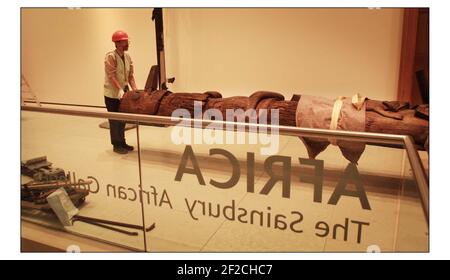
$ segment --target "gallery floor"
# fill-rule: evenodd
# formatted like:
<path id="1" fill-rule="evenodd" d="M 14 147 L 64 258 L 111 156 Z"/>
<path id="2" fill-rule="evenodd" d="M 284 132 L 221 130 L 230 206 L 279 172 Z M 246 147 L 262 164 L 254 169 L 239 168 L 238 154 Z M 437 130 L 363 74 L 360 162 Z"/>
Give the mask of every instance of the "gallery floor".
<path id="1" fill-rule="evenodd" d="M 109 131 L 98 126 L 104 119 L 21 111 L 21 160 L 45 155 L 54 167 L 59 167 L 70 173 L 73 180 L 91 180 L 91 193 L 80 210 L 81 215 L 148 226 L 154 223 L 156 228 L 146 233 L 140 231 L 136 237 L 83 223 L 76 223 L 63 229 L 96 240 L 120 245 L 137 250 L 146 250 L 152 252 L 282 252 L 366 251 L 375 248 L 383 252 L 400 251 L 428 251 L 428 229 L 411 176 L 404 150 L 369 146 L 358 165 L 371 210 L 363 209 L 360 198 L 342 195 L 336 205 L 328 203 L 348 163 L 336 147 L 330 147 L 318 157 L 325 165 L 321 202 L 314 199 L 316 190 L 311 183 L 301 182 L 299 178 L 311 167 L 300 163 L 298 158 L 307 159 L 307 153 L 301 141 L 296 137 L 280 137 L 278 155 L 289 157 L 291 165 L 290 194 L 283 195 L 281 184 L 277 183 L 267 194 L 262 191 L 269 177 L 264 166 L 265 156 L 259 155 L 260 145 L 191 144 L 205 183 L 197 175 L 186 172 L 176 179 L 186 145 L 176 145 L 171 142 L 171 127 L 142 126 L 126 131 L 127 142 L 135 147 L 135 151 L 122 155 L 114 153 L 109 142 Z M 233 170 L 226 159 L 221 155 L 209 156 L 212 148 L 224 149 L 234 155 L 239 161 L 240 169 L 238 181 L 232 188 L 219 188 L 212 185 L 210 181 L 223 182 L 229 180 Z M 22 219 L 47 227 L 62 228 L 57 219 L 27 210 L 22 210 Z M 248 172 L 248 153 L 253 153 L 255 161 L 253 172 Z M 254 180 L 254 190 L 248 187 L 250 180 Z M 140 153 L 136 150 L 139 143 Z"/>

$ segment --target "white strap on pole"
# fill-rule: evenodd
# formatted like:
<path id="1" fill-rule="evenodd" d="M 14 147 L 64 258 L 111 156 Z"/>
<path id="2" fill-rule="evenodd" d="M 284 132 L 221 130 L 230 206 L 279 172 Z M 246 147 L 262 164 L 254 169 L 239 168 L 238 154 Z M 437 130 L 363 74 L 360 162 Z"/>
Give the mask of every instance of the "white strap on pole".
<path id="1" fill-rule="evenodd" d="M 360 111 L 362 108 L 366 99 L 366 97 L 364 96 L 362 96 L 358 93 L 352 96 L 352 103 L 356 110 Z"/>
<path id="2" fill-rule="evenodd" d="M 339 117 L 343 103 L 343 100 L 346 98 L 342 96 L 339 96 L 335 101 L 332 112 L 330 126 L 330 130 L 336 130 L 337 128 Z M 329 141 L 331 144 L 336 145 L 337 145 L 337 143 L 336 139 L 332 138 L 330 138 Z"/>
<path id="3" fill-rule="evenodd" d="M 346 97 L 341 96 L 336 99 L 333 107 L 329 129 L 332 130 L 337 130 L 339 118 L 343 104 L 343 102 Z M 363 106 L 366 99 L 366 97 L 364 97 L 360 96 L 358 92 L 357 94 L 353 95 L 352 98 L 352 104 L 357 111 L 361 110 Z M 337 145 L 337 142 L 335 138 L 331 139 L 330 137 L 329 142 L 333 145 Z"/>

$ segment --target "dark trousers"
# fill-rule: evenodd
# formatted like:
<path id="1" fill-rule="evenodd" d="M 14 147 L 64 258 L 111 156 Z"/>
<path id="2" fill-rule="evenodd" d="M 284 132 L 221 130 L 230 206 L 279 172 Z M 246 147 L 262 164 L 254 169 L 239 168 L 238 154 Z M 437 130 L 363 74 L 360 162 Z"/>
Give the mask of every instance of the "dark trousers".
<path id="1" fill-rule="evenodd" d="M 126 143 L 125 141 L 125 137 L 124 133 L 125 129 L 125 122 L 116 120 L 110 120 L 112 119 L 109 120 L 111 144 L 114 146 L 122 146 Z M 119 112 L 120 101 L 119 99 L 111 98 L 104 96 L 105 104 L 108 112 Z"/>

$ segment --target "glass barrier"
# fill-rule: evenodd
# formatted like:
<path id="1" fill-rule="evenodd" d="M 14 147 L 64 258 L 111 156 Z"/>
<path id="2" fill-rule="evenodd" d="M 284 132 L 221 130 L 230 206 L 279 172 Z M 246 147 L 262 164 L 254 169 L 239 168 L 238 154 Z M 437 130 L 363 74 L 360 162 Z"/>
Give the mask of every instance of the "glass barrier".
<path id="1" fill-rule="evenodd" d="M 114 153 L 110 141 L 109 130 L 98 127 L 104 119 L 21 111 L 21 159 L 22 163 L 21 210 L 22 220 L 120 246 L 137 251 L 145 251 L 144 231 L 142 226 L 143 218 L 139 195 L 139 159 L 131 154 L 121 155 Z M 52 210 L 55 204 L 49 204 L 47 199 L 62 186 L 74 205 L 78 209 L 78 213 L 70 211 L 66 216 L 57 216 Z M 135 129 L 126 130 L 126 140 L 136 147 L 138 141 Z M 62 197 L 60 203 L 64 209 L 71 209 Z M 48 240 L 48 245 L 52 246 L 55 240 Z"/>
<path id="2" fill-rule="evenodd" d="M 56 166 L 76 173 L 77 178 L 89 179 L 94 177 L 99 186 L 97 193 L 90 193 L 80 211 L 82 215 L 134 224 L 151 230 L 138 232 L 139 236 L 130 236 L 95 226 L 81 223 L 66 227 L 65 230 L 149 252 L 408 252 L 428 252 L 428 228 L 414 174 L 410 172 L 408 154 L 404 148 L 371 143 L 366 145 L 357 164 L 350 163 L 338 146 L 330 145 L 313 159 L 309 159 L 307 146 L 312 151 L 324 142 L 339 139 L 339 137 L 305 138 L 301 139 L 293 135 L 268 135 L 263 133 L 223 131 L 189 127 L 167 126 L 171 122 L 159 118 L 160 125 L 151 125 L 140 120 L 139 125 L 126 132 L 127 142 L 135 147 L 135 151 L 122 155 L 114 154 L 109 143 L 108 130 L 97 128 L 101 120 L 93 115 L 78 117 L 22 111 L 22 160 L 44 155 Z M 40 216 L 23 211 L 23 219 L 41 220 Z M 348 146 L 350 150 L 363 143 L 357 139 Z M 53 216 L 54 225 L 59 221 Z M 128 114 L 126 120 L 134 118 Z"/>
<path id="3" fill-rule="evenodd" d="M 173 140 L 175 127 L 140 126 L 141 159 L 143 183 L 153 194 L 145 210 L 147 222 L 155 221 L 158 229 L 147 236 L 150 251 L 252 252 L 389 252 L 409 250 L 418 251 L 427 251 L 427 237 L 420 243 L 402 238 L 402 233 L 418 238 L 423 237 L 411 227 L 411 220 L 425 225 L 420 200 L 416 200 L 417 212 L 411 213 L 409 222 L 403 218 L 405 209 L 405 182 L 413 183 L 412 177 L 404 175 L 406 154 L 405 149 L 368 145 L 357 164 L 350 164 L 337 146 L 330 145 L 314 159 L 309 159 L 307 149 L 300 138 L 293 136 L 279 136 L 276 152 L 272 155 L 261 155 L 261 151 L 270 145 L 250 144 L 251 133 L 241 133 L 245 139 L 242 144 L 237 144 L 238 132 L 232 132 L 235 144 L 211 144 L 203 142 L 202 135 L 208 134 L 208 129 L 184 128 L 185 135 L 191 135 L 191 143 L 178 144 Z M 200 140 L 195 144 L 195 134 Z M 329 141 L 322 138 L 315 141 Z"/>

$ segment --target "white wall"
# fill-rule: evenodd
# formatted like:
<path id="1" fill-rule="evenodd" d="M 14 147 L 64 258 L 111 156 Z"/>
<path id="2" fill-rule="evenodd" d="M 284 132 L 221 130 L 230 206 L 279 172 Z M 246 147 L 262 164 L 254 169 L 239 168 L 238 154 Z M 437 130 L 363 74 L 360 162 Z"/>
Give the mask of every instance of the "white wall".
<path id="1" fill-rule="evenodd" d="M 129 52 L 135 63 L 136 79 L 138 87 L 143 88 L 151 65 L 156 64 L 156 54 L 154 25 L 151 19 L 152 9 L 89 9 L 71 10 L 62 8 L 56 9 L 32 9 L 22 8 L 22 72 L 41 101 L 73 103 L 80 104 L 103 105 L 104 57 L 105 53 L 114 49 L 114 45 L 111 41 L 111 34 L 118 29 L 122 29 L 128 32 L 131 42 Z"/>
<path id="2" fill-rule="evenodd" d="M 269 90 L 283 93 L 288 99 L 293 93 L 328 96 L 350 95 L 359 92 L 375 99 L 396 99 L 400 53 L 403 9 L 370 10 L 366 9 L 164 9 L 165 23 L 167 75 L 177 77 L 171 90 L 188 92 L 219 91 L 225 96 L 248 95 L 258 90 Z M 103 81 L 103 56 L 113 45 L 110 40 L 111 33 L 117 29 L 124 29 L 130 34 L 132 42 L 129 52 L 135 62 L 138 87 L 143 88 L 151 65 L 156 64 L 154 34 L 154 26 L 151 20 L 151 9 L 84 9 L 78 10 L 56 9 L 22 9 L 22 70 L 32 87 L 44 101 L 99 105 L 103 105 L 102 89 Z"/>
<path id="3" fill-rule="evenodd" d="M 401 41 L 402 17 L 403 9 L 385 9 L 379 10 L 357 9 L 173 9 L 167 11 L 166 37 L 169 69 L 177 77 L 176 90 L 193 91 L 218 90 L 225 96 L 240 95 L 248 95 L 257 90 L 268 90 L 277 91 L 289 97 L 294 93 L 329 96 L 348 96 L 358 92 L 374 98 L 383 99 L 396 99 Z"/>

